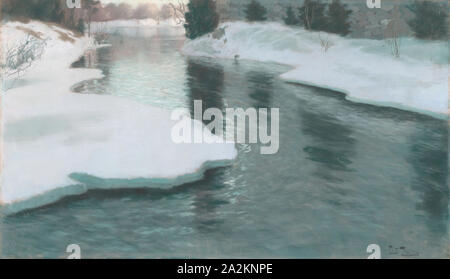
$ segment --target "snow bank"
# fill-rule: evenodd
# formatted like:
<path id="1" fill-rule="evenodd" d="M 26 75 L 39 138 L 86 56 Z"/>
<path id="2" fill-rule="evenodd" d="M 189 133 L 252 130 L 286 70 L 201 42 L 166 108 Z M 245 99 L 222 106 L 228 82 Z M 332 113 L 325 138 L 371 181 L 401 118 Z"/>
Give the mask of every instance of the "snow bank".
<path id="1" fill-rule="evenodd" d="M 41 60 L 19 80 L 15 83 L 15 87 L 3 93 L 4 147 L 4 168 L 0 199 L 5 213 L 10 213 L 52 202 L 66 195 L 83 193 L 90 188 L 127 187 L 167 187 L 201 178 L 204 170 L 209 167 L 226 164 L 236 156 L 235 144 L 174 144 L 171 139 L 171 129 L 174 123 L 170 118 L 170 112 L 138 103 L 119 97 L 70 93 L 70 88 L 73 84 L 88 79 L 101 78 L 102 74 L 99 70 L 70 68 L 71 63 L 78 59 L 88 49 L 92 48 L 91 40 L 84 37 L 77 37 L 66 30 L 53 26 L 37 22 L 27 24 L 17 23 L 9 23 L 1 27 L 3 34 L 9 43 L 19 42 L 26 34 L 22 27 L 41 33 L 48 39 L 48 46 Z M 84 183 L 83 174 L 100 179 L 115 179 L 116 183 Z M 206 136 L 215 137 L 208 132 Z"/>
<path id="2" fill-rule="evenodd" d="M 301 28 L 291 28 L 278 23 L 258 23 L 230 22 L 222 24 L 216 32 L 188 42 L 184 45 L 183 52 L 188 55 L 204 56 L 222 58 L 233 58 L 237 55 L 242 59 L 246 59 L 287 64 L 295 68 L 280 77 L 287 81 L 316 86 L 346 93 L 348 99 L 355 101 L 402 108 L 429 114 L 438 117 L 445 117 L 448 112 L 448 42 L 425 42 L 410 38 L 402 38 L 401 57 L 397 59 L 391 55 L 389 46 L 384 40 L 368 40 L 344 38 L 330 34 L 307 31 Z M 321 40 L 330 42 L 333 46 L 325 52 L 321 46 Z"/>

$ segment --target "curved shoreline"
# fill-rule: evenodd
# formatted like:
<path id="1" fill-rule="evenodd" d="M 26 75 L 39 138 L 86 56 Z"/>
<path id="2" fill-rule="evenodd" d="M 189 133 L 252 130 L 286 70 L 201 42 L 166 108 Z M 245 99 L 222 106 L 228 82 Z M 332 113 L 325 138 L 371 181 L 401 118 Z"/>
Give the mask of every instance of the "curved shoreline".
<path id="1" fill-rule="evenodd" d="M 28 199 L 0 206 L 0 216 L 5 216 L 17 214 L 29 210 L 36 210 L 42 207 L 56 203 L 67 197 L 74 196 L 79 196 L 87 193 L 92 190 L 107 190 L 130 189 L 168 189 L 200 180 L 204 177 L 205 172 L 211 169 L 230 166 L 234 160 L 221 160 L 219 161 L 207 161 L 195 172 L 182 175 L 172 178 L 145 178 L 123 179 L 119 179 L 101 178 L 84 174 L 74 173 L 69 175 L 74 181 L 73 175 L 79 175 L 95 179 L 101 183 L 91 185 L 84 183 L 62 186 Z M 124 185 L 125 182 L 132 183 L 139 180 L 139 185 Z"/>
<path id="2" fill-rule="evenodd" d="M 158 173 L 152 170 L 153 163 L 148 167 L 155 178 L 145 178 L 145 171 L 142 178 L 122 179 L 96 178 L 103 183 L 92 184 L 77 180 L 77 178 L 83 180 L 79 173 L 70 173 L 70 169 L 65 175 L 68 181 L 58 183 L 49 187 L 40 187 L 43 185 L 32 184 L 32 175 L 27 177 L 28 183 L 17 184 L 10 183 L 8 196 L 0 197 L 0 216 L 5 216 L 55 203 L 68 196 L 82 195 L 90 190 L 101 189 L 154 188 L 170 188 L 202 179 L 206 171 L 213 168 L 229 166 L 237 155 L 237 150 L 234 146 L 226 149 L 218 148 L 216 156 L 211 156 L 206 152 L 195 153 L 192 160 L 197 161 L 193 167 L 189 168 L 190 160 L 184 160 L 179 164 L 174 166 L 175 172 L 172 177 L 158 177 Z M 62 63 L 57 65 L 63 72 L 64 78 L 57 89 L 49 78 L 46 85 L 48 90 L 54 90 L 44 97 L 53 98 L 53 94 L 61 90 L 70 94 L 75 93 L 72 89 L 79 83 L 103 78 L 104 74 L 98 69 L 74 68 L 70 66 L 84 55 L 87 50 L 94 48 L 87 37 L 74 43 L 75 55 L 69 56 Z M 28 119 L 40 114 L 27 114 L 28 110 L 23 110 L 24 112 L 20 119 Z M 151 140 L 147 148 L 151 150 L 155 148 L 163 152 L 161 144 L 152 147 Z M 152 115 L 156 115 L 155 121 L 166 114 L 159 116 L 159 109 L 155 112 L 144 111 Z M 12 168 L 17 172 L 18 162 L 13 161 Z M 90 176 L 88 169 L 83 171 L 82 176 Z M 194 148 L 190 152 L 198 152 L 200 148 Z M 18 158 L 11 156 L 11 160 L 17 160 Z M 163 158 L 165 154 L 159 154 L 158 156 Z M 137 123 L 135 128 L 142 128 Z M 51 164 L 47 167 L 51 172 Z M 4 184 L 0 190 L 5 190 Z M 9 176 L 14 177 L 13 171 Z M 43 59 L 43 63 L 50 63 Z M 73 70 L 78 71 L 75 76 Z M 14 98 L 21 94 L 14 94 Z M 175 154 L 168 154 L 169 158 Z M 128 177 L 122 173 L 121 177 Z M 104 44 L 98 47 L 106 47 Z M 208 152 L 214 152 L 214 148 Z M 35 71 L 33 74 L 40 74 Z M 168 164 L 166 159 L 164 164 Z M 72 185 L 70 181 L 75 181 Z M 136 185 L 136 181 L 141 182 Z M 77 105 L 76 101 L 73 105 Z M 58 163 L 57 159 L 54 163 Z"/>
<path id="3" fill-rule="evenodd" d="M 416 113 L 427 116 L 437 119 L 447 121 L 450 115 L 450 109 L 448 114 L 424 110 L 417 109 L 412 107 L 404 106 L 404 105 L 391 102 L 380 102 L 372 101 L 368 99 L 363 99 L 352 97 L 349 93 L 344 90 L 337 88 L 329 87 L 312 83 L 309 83 L 304 81 L 292 80 L 281 77 L 284 74 L 280 74 L 280 79 L 287 83 L 294 84 L 292 85 L 306 86 L 314 88 L 327 90 L 331 92 L 336 93 L 342 94 L 345 96 L 345 100 L 355 104 L 361 104 L 370 105 L 382 108 L 388 108 L 397 109 L 405 112 L 409 112 Z"/>
<path id="4" fill-rule="evenodd" d="M 187 40 L 182 49 L 184 55 L 232 60 L 237 54 L 243 60 L 275 63 L 292 67 L 292 70 L 287 71 L 279 76 L 281 80 L 291 83 L 315 87 L 345 94 L 347 100 L 352 102 L 392 108 L 413 112 L 444 120 L 448 119 L 449 114 L 448 101 L 448 62 L 441 62 L 441 52 L 448 52 L 447 47 L 441 43 L 432 44 L 411 38 L 405 46 L 405 52 L 401 59 L 394 59 L 384 52 L 382 44 L 377 40 L 367 40 L 346 38 L 330 34 L 330 40 L 335 44 L 324 54 L 314 32 L 305 31 L 301 28 L 292 28 L 276 22 L 254 23 L 236 21 L 223 23 L 218 27 L 227 30 L 219 40 L 208 34 L 193 40 Z M 417 58 L 414 53 L 419 50 L 428 51 L 436 51 L 436 55 L 428 61 L 419 53 Z"/>

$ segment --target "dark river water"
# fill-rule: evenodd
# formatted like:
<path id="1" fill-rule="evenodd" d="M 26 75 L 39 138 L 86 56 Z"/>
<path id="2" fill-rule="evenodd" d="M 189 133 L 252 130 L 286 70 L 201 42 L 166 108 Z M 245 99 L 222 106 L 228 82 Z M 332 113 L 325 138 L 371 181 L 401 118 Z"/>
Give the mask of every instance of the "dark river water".
<path id="1" fill-rule="evenodd" d="M 410 112 L 349 102 L 340 93 L 282 82 L 278 76 L 290 69 L 286 66 L 246 61 L 218 60 L 183 56 L 179 51 L 184 42 L 183 34 L 172 28 L 149 29 L 130 28 L 118 30 L 110 39 L 113 46 L 89 53 L 73 66 L 101 68 L 106 78 L 76 85 L 73 90 L 79 94 L 110 94 L 169 109 L 181 107 L 193 110 L 193 100 L 202 100 L 204 108 L 280 108 L 280 149 L 276 155 L 261 155 L 259 144 L 238 144 L 239 156 L 232 166 L 209 170 L 203 180 L 168 190 L 150 189 L 92 191 L 80 196 L 66 198 L 57 203 L 4 218 L 1 230 L 3 257 L 66 257 L 66 246 L 73 243 L 80 244 L 82 257 L 183 258 L 217 257 L 260 258 L 333 258 L 338 257 L 367 258 L 366 248 L 370 244 L 379 244 L 382 258 L 449 257 L 448 125 L 445 121 Z"/>

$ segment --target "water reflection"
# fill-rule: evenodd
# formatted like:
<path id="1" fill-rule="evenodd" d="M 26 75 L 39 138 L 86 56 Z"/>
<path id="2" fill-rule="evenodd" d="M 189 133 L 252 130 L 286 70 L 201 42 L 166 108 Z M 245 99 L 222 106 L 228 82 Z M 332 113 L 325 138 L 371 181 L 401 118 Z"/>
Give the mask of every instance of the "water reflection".
<path id="1" fill-rule="evenodd" d="M 312 161 L 317 162 L 319 167 L 315 174 L 323 178 L 332 178 L 331 171 L 351 171 L 350 166 L 352 162 L 351 157 L 355 155 L 354 146 L 355 140 L 352 136 L 353 132 L 350 125 L 345 125 L 340 122 L 338 118 L 328 115 L 319 113 L 306 109 L 303 103 L 300 108 L 300 118 L 302 133 L 312 138 L 312 144 L 302 149 L 308 156 L 307 158 Z M 334 177 L 336 180 L 338 177 Z"/>
<path id="2" fill-rule="evenodd" d="M 221 168 L 207 171 L 203 180 L 195 184 L 195 187 L 190 190 L 195 195 L 192 203 L 194 215 L 194 222 L 195 226 L 199 232 L 204 234 L 216 232 L 225 233 L 223 230 L 225 228 L 221 225 L 225 222 L 223 221 L 218 213 L 221 206 L 228 203 L 228 201 L 217 195 L 215 192 L 225 188 L 224 179 L 224 173 L 226 172 L 226 168 Z"/>
<path id="3" fill-rule="evenodd" d="M 194 100 L 202 100 L 202 115 L 207 108 L 217 108 L 223 111 L 225 107 L 223 98 L 224 82 L 224 73 L 223 66 L 210 61 L 204 61 L 197 59 L 188 58 L 186 71 L 188 91 L 189 101 L 188 107 L 190 108 L 191 116 L 194 117 Z M 211 121 L 202 121 L 206 124 L 207 124 Z"/>
<path id="4" fill-rule="evenodd" d="M 274 75 L 271 73 L 255 71 L 251 71 L 246 74 L 247 85 L 249 90 L 249 96 L 255 101 L 253 107 L 258 108 L 271 108 L 272 98 L 274 87 Z"/>
<path id="5" fill-rule="evenodd" d="M 205 62 L 200 59 L 194 59 L 188 58 L 187 63 L 186 72 L 189 102 L 188 107 L 190 108 L 191 116 L 194 117 L 194 100 L 202 100 L 202 115 L 207 108 L 217 108 L 224 112 L 225 107 L 223 98 L 224 82 L 224 73 L 223 66 L 209 61 Z M 206 233 L 214 231 L 220 231 L 220 221 L 216 215 L 216 210 L 224 201 L 215 197 L 214 192 L 219 189 L 225 187 L 223 183 L 223 169 L 211 170 L 206 173 L 205 179 L 197 184 L 198 186 L 193 190 L 195 195 L 193 204 L 195 216 L 195 226 L 200 233 Z M 201 119 L 205 125 L 211 122 Z M 211 132 L 216 133 L 216 131 Z"/>
<path id="6" fill-rule="evenodd" d="M 444 133 L 438 133 L 435 131 L 445 131 L 446 123 L 441 121 L 429 120 L 427 124 L 417 128 L 411 139 L 414 144 L 411 145 L 411 151 L 409 161 L 415 171 L 412 187 L 415 191 L 419 192 L 422 199 L 417 205 L 418 209 L 425 212 L 427 218 L 427 222 L 430 232 L 440 235 L 442 237 L 448 237 L 449 207 L 448 167 L 448 131 Z"/>

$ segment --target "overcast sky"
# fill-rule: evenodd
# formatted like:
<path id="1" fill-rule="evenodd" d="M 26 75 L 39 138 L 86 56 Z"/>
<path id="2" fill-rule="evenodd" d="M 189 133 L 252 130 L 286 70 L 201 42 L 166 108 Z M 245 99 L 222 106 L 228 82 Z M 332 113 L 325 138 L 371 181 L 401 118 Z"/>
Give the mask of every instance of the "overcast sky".
<path id="1" fill-rule="evenodd" d="M 162 4 L 166 3 L 171 2 L 177 3 L 178 0 L 101 0 L 102 3 L 106 4 L 111 3 L 115 3 L 117 4 L 123 2 L 135 5 L 142 3 L 153 3 Z"/>

